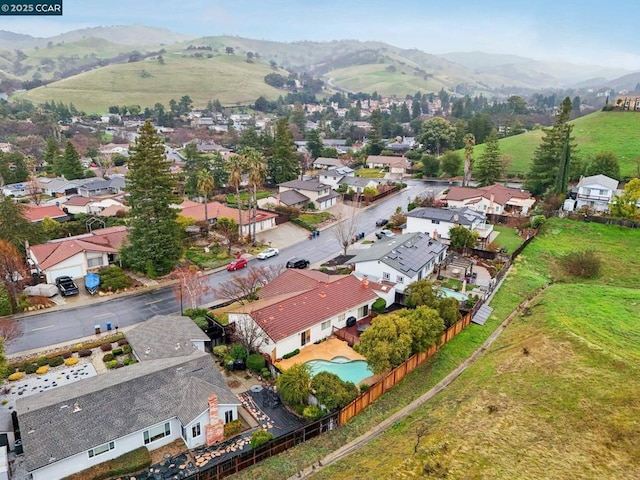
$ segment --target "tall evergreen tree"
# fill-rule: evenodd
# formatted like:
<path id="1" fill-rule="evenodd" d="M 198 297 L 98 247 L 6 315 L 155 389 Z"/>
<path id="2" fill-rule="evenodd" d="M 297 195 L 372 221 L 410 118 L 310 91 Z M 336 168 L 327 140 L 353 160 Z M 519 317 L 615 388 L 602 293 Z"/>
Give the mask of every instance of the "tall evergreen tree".
<path id="1" fill-rule="evenodd" d="M 568 96 L 563 102 L 560 110 L 552 127 L 544 132 L 542 140 L 536 151 L 524 186 L 534 195 L 540 195 L 557 188 L 556 183 L 559 173 L 564 174 L 559 168 L 563 158 L 571 159 L 574 155 L 576 146 L 571 135 L 571 127 L 568 122 L 572 109 L 572 100 Z"/>
<path id="2" fill-rule="evenodd" d="M 60 157 L 59 144 L 53 136 L 47 137 L 46 145 L 43 157 L 43 161 L 47 164 L 45 165 L 57 175 L 60 168 Z"/>
<path id="3" fill-rule="evenodd" d="M 27 207 L 23 204 L 14 202 L 12 198 L 5 196 L 0 201 L 0 239 L 6 240 L 17 248 L 20 252 L 25 253 L 25 241 L 29 241 L 32 244 L 37 244 L 43 239 L 41 230 L 38 226 L 27 219 L 25 211 Z"/>
<path id="4" fill-rule="evenodd" d="M 269 175 L 274 183 L 281 183 L 292 180 L 297 178 L 300 170 L 297 158 L 295 153 L 296 151 L 293 135 L 288 126 L 286 118 L 282 118 L 277 121 L 273 149 L 273 154 L 268 163 L 268 169 Z"/>
<path id="5" fill-rule="evenodd" d="M 481 154 L 475 166 L 475 173 L 474 177 L 480 186 L 486 186 L 491 185 L 498 181 L 502 175 L 503 165 L 501 159 L 501 155 L 497 133 L 494 129 L 487 138 L 485 143 L 486 147 L 485 151 Z"/>
<path id="6" fill-rule="evenodd" d="M 307 142 L 307 148 L 313 159 L 315 159 L 322 156 L 323 146 L 319 131 L 315 129 L 309 130 L 305 133 L 305 137 Z"/>
<path id="7" fill-rule="evenodd" d="M 182 250 L 179 226 L 177 222 L 177 211 L 170 206 L 178 201 L 173 192 L 176 187 L 176 178 L 170 173 L 170 164 L 166 158 L 164 147 L 151 122 L 147 121 L 141 129 L 128 162 L 129 168 L 126 179 L 127 189 L 129 193 L 128 202 L 131 207 L 129 214 L 131 219 L 126 246 L 123 250 L 123 259 L 135 270 L 144 272 L 151 277 L 165 274 L 171 271 L 181 256 Z"/>
<path id="8" fill-rule="evenodd" d="M 78 179 L 84 177 L 84 171 L 80 160 L 80 156 L 70 140 L 68 141 L 65 148 L 65 152 L 62 158 L 60 174 L 64 176 L 68 180 Z"/>

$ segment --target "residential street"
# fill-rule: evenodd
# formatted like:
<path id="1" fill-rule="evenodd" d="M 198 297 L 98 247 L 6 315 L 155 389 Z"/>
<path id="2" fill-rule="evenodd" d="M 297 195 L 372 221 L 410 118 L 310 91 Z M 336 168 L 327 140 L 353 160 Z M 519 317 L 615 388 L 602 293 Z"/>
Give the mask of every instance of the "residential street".
<path id="1" fill-rule="evenodd" d="M 103 332 L 108 321 L 113 328 L 129 326 L 146 320 L 154 315 L 180 312 L 180 305 L 175 296 L 171 286 L 165 285 L 138 293 L 105 299 L 91 298 L 76 307 L 70 306 L 55 307 L 42 313 L 26 315 L 17 317 L 21 332 L 20 336 L 5 346 L 6 354 L 15 354 L 19 352 L 36 349 L 93 335 L 98 324 Z M 430 189 L 436 195 L 449 186 L 448 182 L 425 182 L 418 180 L 408 180 L 406 189 L 364 209 L 359 217 L 358 231 L 368 235 L 377 230 L 375 223 L 378 218 L 388 218 L 400 206 L 404 211 L 409 200 Z M 321 232 L 320 236 L 312 240 L 303 240 L 281 249 L 279 255 L 265 260 L 250 260 L 266 266 L 283 263 L 289 258 L 296 256 L 308 259 L 314 266 L 337 255 L 342 251 L 332 232 L 334 225 Z M 211 272 L 208 278 L 209 285 L 214 289 L 233 275 L 241 275 L 243 271 L 235 272 L 222 271 Z M 204 306 L 217 300 L 211 292 L 203 301 Z"/>

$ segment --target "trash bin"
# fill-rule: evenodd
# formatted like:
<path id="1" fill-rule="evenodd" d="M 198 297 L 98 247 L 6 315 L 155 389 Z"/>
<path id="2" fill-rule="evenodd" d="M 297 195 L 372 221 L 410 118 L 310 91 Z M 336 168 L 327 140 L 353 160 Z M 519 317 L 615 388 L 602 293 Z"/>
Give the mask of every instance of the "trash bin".
<path id="1" fill-rule="evenodd" d="M 21 439 L 17 439 L 14 444 L 15 454 L 17 455 L 19 455 L 23 454 L 23 450 L 22 441 Z"/>
<path id="2" fill-rule="evenodd" d="M 106 327 L 107 331 L 111 331 L 112 330 L 112 326 L 111 322 L 106 322 Z"/>
<path id="3" fill-rule="evenodd" d="M 99 324 L 94 326 L 95 330 L 95 334 L 97 335 L 101 333 L 101 328 Z"/>

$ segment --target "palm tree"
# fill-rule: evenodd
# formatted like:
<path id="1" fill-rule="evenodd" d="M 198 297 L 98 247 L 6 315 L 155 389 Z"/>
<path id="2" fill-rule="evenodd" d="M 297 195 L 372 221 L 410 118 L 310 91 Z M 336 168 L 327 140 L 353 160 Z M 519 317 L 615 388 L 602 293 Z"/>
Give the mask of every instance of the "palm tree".
<path id="1" fill-rule="evenodd" d="M 213 178 L 208 171 L 204 170 L 200 170 L 197 175 L 197 191 L 203 194 L 204 198 L 205 214 L 205 222 L 208 224 L 209 219 L 208 214 L 208 205 L 209 195 L 214 191 L 215 187 Z"/>
<path id="2" fill-rule="evenodd" d="M 244 158 L 240 155 L 235 155 L 229 159 L 229 184 L 235 188 L 238 212 L 238 223 L 240 235 L 242 237 L 242 208 L 240 194 L 240 186 L 242 182 L 242 175 L 245 169 Z"/>
<path id="3" fill-rule="evenodd" d="M 253 231 L 251 237 L 255 243 L 256 227 L 257 205 L 257 189 L 262 185 L 267 174 L 267 168 L 265 163 L 263 154 L 255 148 L 248 147 L 242 150 L 241 154 L 245 161 L 245 166 L 247 167 L 249 175 L 248 174 L 249 185 L 251 189 L 250 194 L 249 209 L 250 219 L 253 219 Z"/>

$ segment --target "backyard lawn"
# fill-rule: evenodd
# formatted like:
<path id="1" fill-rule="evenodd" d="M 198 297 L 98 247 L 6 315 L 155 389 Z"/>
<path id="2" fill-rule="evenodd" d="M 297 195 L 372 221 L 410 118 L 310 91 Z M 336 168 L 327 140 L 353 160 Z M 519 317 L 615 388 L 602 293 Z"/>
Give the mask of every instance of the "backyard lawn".
<path id="1" fill-rule="evenodd" d="M 508 277 L 490 304 L 495 310 L 484 327 L 471 325 L 405 379 L 399 386 L 379 399 L 343 427 L 268 460 L 240 474 L 238 478 L 276 479 L 290 476 L 367 431 L 432 387 L 478 348 L 512 310 L 531 293 L 548 282 L 557 280 L 520 315 L 485 354 L 443 393 L 372 442 L 313 476 L 322 479 L 415 478 L 499 478 L 510 479 L 567 478 L 614 478 L 640 478 L 640 430 L 636 427 L 640 406 L 636 396 L 640 388 L 640 324 L 640 258 L 636 255 L 640 234 L 637 230 L 552 218 L 512 266 Z M 592 248 L 603 262 L 599 278 L 580 281 L 564 273 L 559 264 L 563 255 L 576 250 L 577 243 L 581 249 Z"/>
<path id="2" fill-rule="evenodd" d="M 508 227 L 495 225 L 493 230 L 499 233 L 494 241 L 497 244 L 502 248 L 506 249 L 507 253 L 512 254 L 521 244 L 525 240 L 518 236 L 515 229 Z"/>
<path id="3" fill-rule="evenodd" d="M 385 174 L 384 169 L 374 168 L 361 168 L 356 171 L 355 174 L 357 177 L 370 178 L 384 178 Z"/>

